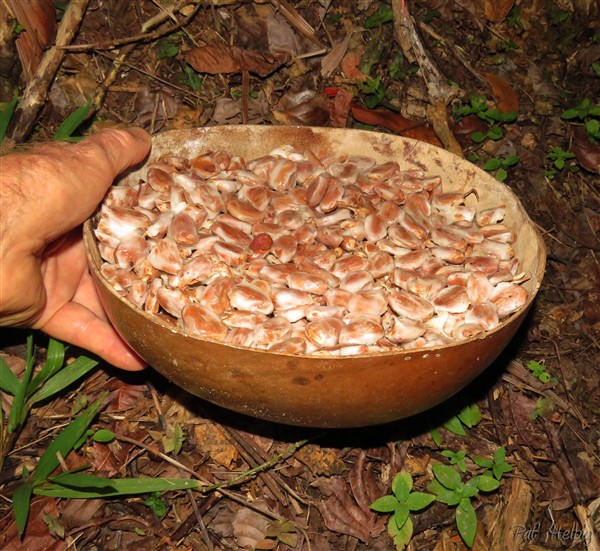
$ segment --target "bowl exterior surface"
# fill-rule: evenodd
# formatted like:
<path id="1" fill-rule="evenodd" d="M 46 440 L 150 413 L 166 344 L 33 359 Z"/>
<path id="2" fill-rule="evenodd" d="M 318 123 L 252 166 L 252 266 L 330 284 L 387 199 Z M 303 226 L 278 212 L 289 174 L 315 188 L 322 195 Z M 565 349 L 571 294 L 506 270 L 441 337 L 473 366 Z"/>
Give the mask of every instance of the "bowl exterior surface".
<path id="1" fill-rule="evenodd" d="M 403 169 L 421 169 L 428 175 L 442 175 L 444 191 L 477 189 L 480 209 L 506 204 L 508 225 L 518 234 L 514 247 L 523 271 L 533 276 L 525 285 L 530 295 L 527 305 L 493 331 L 452 346 L 345 357 L 275 354 L 259 350 L 240 348 L 183 334 L 135 307 L 118 294 L 100 273 L 101 260 L 89 220 L 84 227 L 84 238 L 92 275 L 108 315 L 119 332 L 148 363 L 167 378 L 191 393 L 216 404 L 251 416 L 292 425 L 319 427 L 356 427 L 384 423 L 407 417 L 433 407 L 461 390 L 487 367 L 506 346 L 524 319 L 540 286 L 545 266 L 545 249 L 540 235 L 515 196 L 507 187 L 473 165 L 439 148 L 414 140 L 371 132 L 336 129 L 255 126 L 251 127 L 224 126 L 163 133 L 155 136 L 151 160 L 167 153 L 191 157 L 207 150 L 223 149 L 251 160 L 285 144 L 291 144 L 301 151 L 308 148 L 318 155 L 333 151 L 373 156 L 380 162 L 396 160 Z M 129 178 L 141 177 L 136 170 Z"/>

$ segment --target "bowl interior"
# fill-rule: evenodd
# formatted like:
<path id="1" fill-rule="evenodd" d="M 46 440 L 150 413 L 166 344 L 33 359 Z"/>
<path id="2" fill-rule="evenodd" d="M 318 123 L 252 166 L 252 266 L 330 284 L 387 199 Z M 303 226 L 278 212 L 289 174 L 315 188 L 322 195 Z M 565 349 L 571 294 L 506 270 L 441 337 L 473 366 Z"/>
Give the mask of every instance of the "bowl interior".
<path id="1" fill-rule="evenodd" d="M 108 314 L 124 338 L 161 373 L 190 392 L 223 406 L 261 418 L 304 426 L 335 427 L 361 426 L 390 421 L 417 413 L 435 405 L 459 391 L 492 362 L 507 344 L 524 318 L 540 286 L 545 266 L 545 249 L 539 232 L 509 188 L 470 163 L 444 150 L 416 140 L 372 132 L 323 128 L 248 126 L 225 126 L 165 132 L 154 137 L 150 161 L 165 155 L 177 155 L 190 158 L 209 150 L 224 150 L 251 160 L 287 143 L 302 152 L 308 148 L 318 156 L 334 152 L 372 156 L 378 162 L 393 160 L 399 163 L 402 170 L 421 169 L 429 176 L 441 176 L 444 191 L 477 191 L 478 198 L 467 199 L 481 209 L 505 205 L 507 212 L 505 222 L 516 234 L 515 251 L 523 271 L 532 277 L 522 285 L 530 292 L 526 307 L 505 320 L 494 330 L 450 346 L 342 357 L 277 354 L 229 345 L 180 333 L 153 316 L 136 308 L 117 293 L 99 272 L 101 261 L 89 220 L 85 227 L 84 236 L 92 273 Z M 142 167 L 125 176 L 136 181 L 146 176 Z"/>

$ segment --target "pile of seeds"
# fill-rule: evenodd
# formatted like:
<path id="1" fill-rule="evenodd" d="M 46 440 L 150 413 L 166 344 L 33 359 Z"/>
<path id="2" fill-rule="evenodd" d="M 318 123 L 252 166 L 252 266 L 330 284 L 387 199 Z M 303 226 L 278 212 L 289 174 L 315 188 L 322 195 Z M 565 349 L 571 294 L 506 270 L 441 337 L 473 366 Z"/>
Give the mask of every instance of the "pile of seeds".
<path id="1" fill-rule="evenodd" d="M 101 270 L 105 278 L 134 305 L 191 334 L 240 346 L 259 348 L 281 353 L 349 355 L 446 345 L 493 329 L 506 317 L 525 306 L 529 293 L 520 285 L 519 264 L 511 244 L 516 236 L 503 222 L 504 206 L 478 211 L 476 190 L 465 193 L 444 192 L 440 177 L 428 177 L 418 170 L 402 171 L 395 161 L 378 164 L 371 157 L 339 155 L 319 158 L 309 150 L 302 154 L 286 145 L 250 162 L 222 151 L 208 152 L 192 159 L 170 156 L 148 165 L 145 180 L 113 186 L 96 217 L 95 232 L 104 263 Z"/>

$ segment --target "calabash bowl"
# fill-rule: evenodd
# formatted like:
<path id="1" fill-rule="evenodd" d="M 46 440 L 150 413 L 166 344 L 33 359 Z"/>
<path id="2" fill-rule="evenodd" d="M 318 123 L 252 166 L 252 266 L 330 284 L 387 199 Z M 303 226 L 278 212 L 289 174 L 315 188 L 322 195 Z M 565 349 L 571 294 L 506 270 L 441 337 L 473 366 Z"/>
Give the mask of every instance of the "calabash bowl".
<path id="1" fill-rule="evenodd" d="M 511 340 L 529 310 L 542 281 L 546 257 L 542 238 L 517 198 L 508 187 L 470 163 L 440 148 L 407 138 L 367 131 L 307 127 L 223 126 L 170 131 L 155 135 L 149 161 L 169 153 L 191 158 L 207 150 L 224 150 L 251 160 L 288 143 L 301 151 L 309 149 L 316 153 L 334 152 L 372 156 L 379 162 L 395 160 L 403 170 L 422 169 L 428 176 L 441 175 L 444 191 L 478 190 L 478 209 L 506 205 L 505 222 L 516 234 L 515 250 L 523 271 L 532 276 L 524 285 L 529 294 L 527 304 L 492 331 L 448 346 L 341 357 L 336 356 L 292 355 L 234 346 L 185 334 L 136 307 L 117 293 L 100 272 L 101 260 L 90 220 L 84 226 L 84 237 L 91 273 L 109 318 L 122 336 L 151 366 L 171 381 L 194 395 L 229 409 L 259 418 L 292 425 L 329 428 L 356 427 L 385 423 L 413 415 L 437 405 L 462 389 L 492 363 Z M 137 180 L 142 177 L 142 168 L 125 176 Z"/>

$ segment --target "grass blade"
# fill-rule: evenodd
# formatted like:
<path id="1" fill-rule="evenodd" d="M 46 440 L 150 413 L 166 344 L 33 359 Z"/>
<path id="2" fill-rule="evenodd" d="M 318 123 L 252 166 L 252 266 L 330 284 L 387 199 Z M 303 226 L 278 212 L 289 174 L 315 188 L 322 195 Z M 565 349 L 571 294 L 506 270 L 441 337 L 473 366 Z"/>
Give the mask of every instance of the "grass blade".
<path id="1" fill-rule="evenodd" d="M 80 356 L 70 364 L 47 380 L 43 386 L 30 398 L 31 405 L 37 404 L 62 391 L 71 384 L 84 376 L 90 371 L 97 366 L 99 362 L 85 356 Z"/>
<path id="2" fill-rule="evenodd" d="M 20 383 L 19 379 L 17 377 L 11 370 L 2 357 L 0 357 L 0 390 L 1 390 L 15 396 L 18 390 Z"/>
<path id="3" fill-rule="evenodd" d="M 200 489 L 202 485 L 199 481 L 191 479 L 138 478 L 110 479 L 100 479 L 94 475 L 78 474 L 72 474 L 53 478 L 54 483 L 48 484 L 34 488 L 34 494 L 60 498 L 80 499 L 87 498 L 103 498 L 175 490 Z M 104 481 L 97 485 L 98 480 Z"/>
<path id="4" fill-rule="evenodd" d="M 31 480 L 33 485 L 43 483 L 59 464 L 57 453 L 60 453 L 62 457 L 66 457 L 85 432 L 93 420 L 101 405 L 108 393 L 106 391 L 98 400 L 75 419 L 51 442 L 42 456 L 35 470 L 32 475 Z"/>
<path id="5" fill-rule="evenodd" d="M 77 129 L 85 120 L 87 118 L 91 108 L 92 100 L 89 100 L 85 105 L 78 108 L 66 118 L 57 130 L 53 138 L 55 140 L 69 140 Z"/>
<path id="6" fill-rule="evenodd" d="M 15 109 L 18 102 L 18 98 L 14 98 L 14 99 L 10 101 L 2 112 L 0 112 L 0 145 L 1 145 L 5 137 L 7 129 Z"/>
<path id="7" fill-rule="evenodd" d="M 18 532 L 20 537 L 23 535 L 26 526 L 30 508 L 30 504 L 32 492 L 32 487 L 28 484 L 23 484 L 16 489 L 13 495 L 13 511 Z"/>
<path id="8" fill-rule="evenodd" d="M 51 338 L 50 339 L 48 345 L 46 362 L 40 371 L 33 378 L 28 386 L 26 394 L 29 396 L 49 378 L 62 368 L 64 362 L 65 350 L 64 344 Z"/>
<path id="9" fill-rule="evenodd" d="M 33 335 L 29 335 L 27 339 L 27 356 L 25 372 L 16 390 L 9 415 L 8 424 L 8 429 L 9 433 L 15 432 L 24 420 L 26 416 L 25 404 L 26 390 L 32 375 L 34 366 L 34 354 Z"/>

